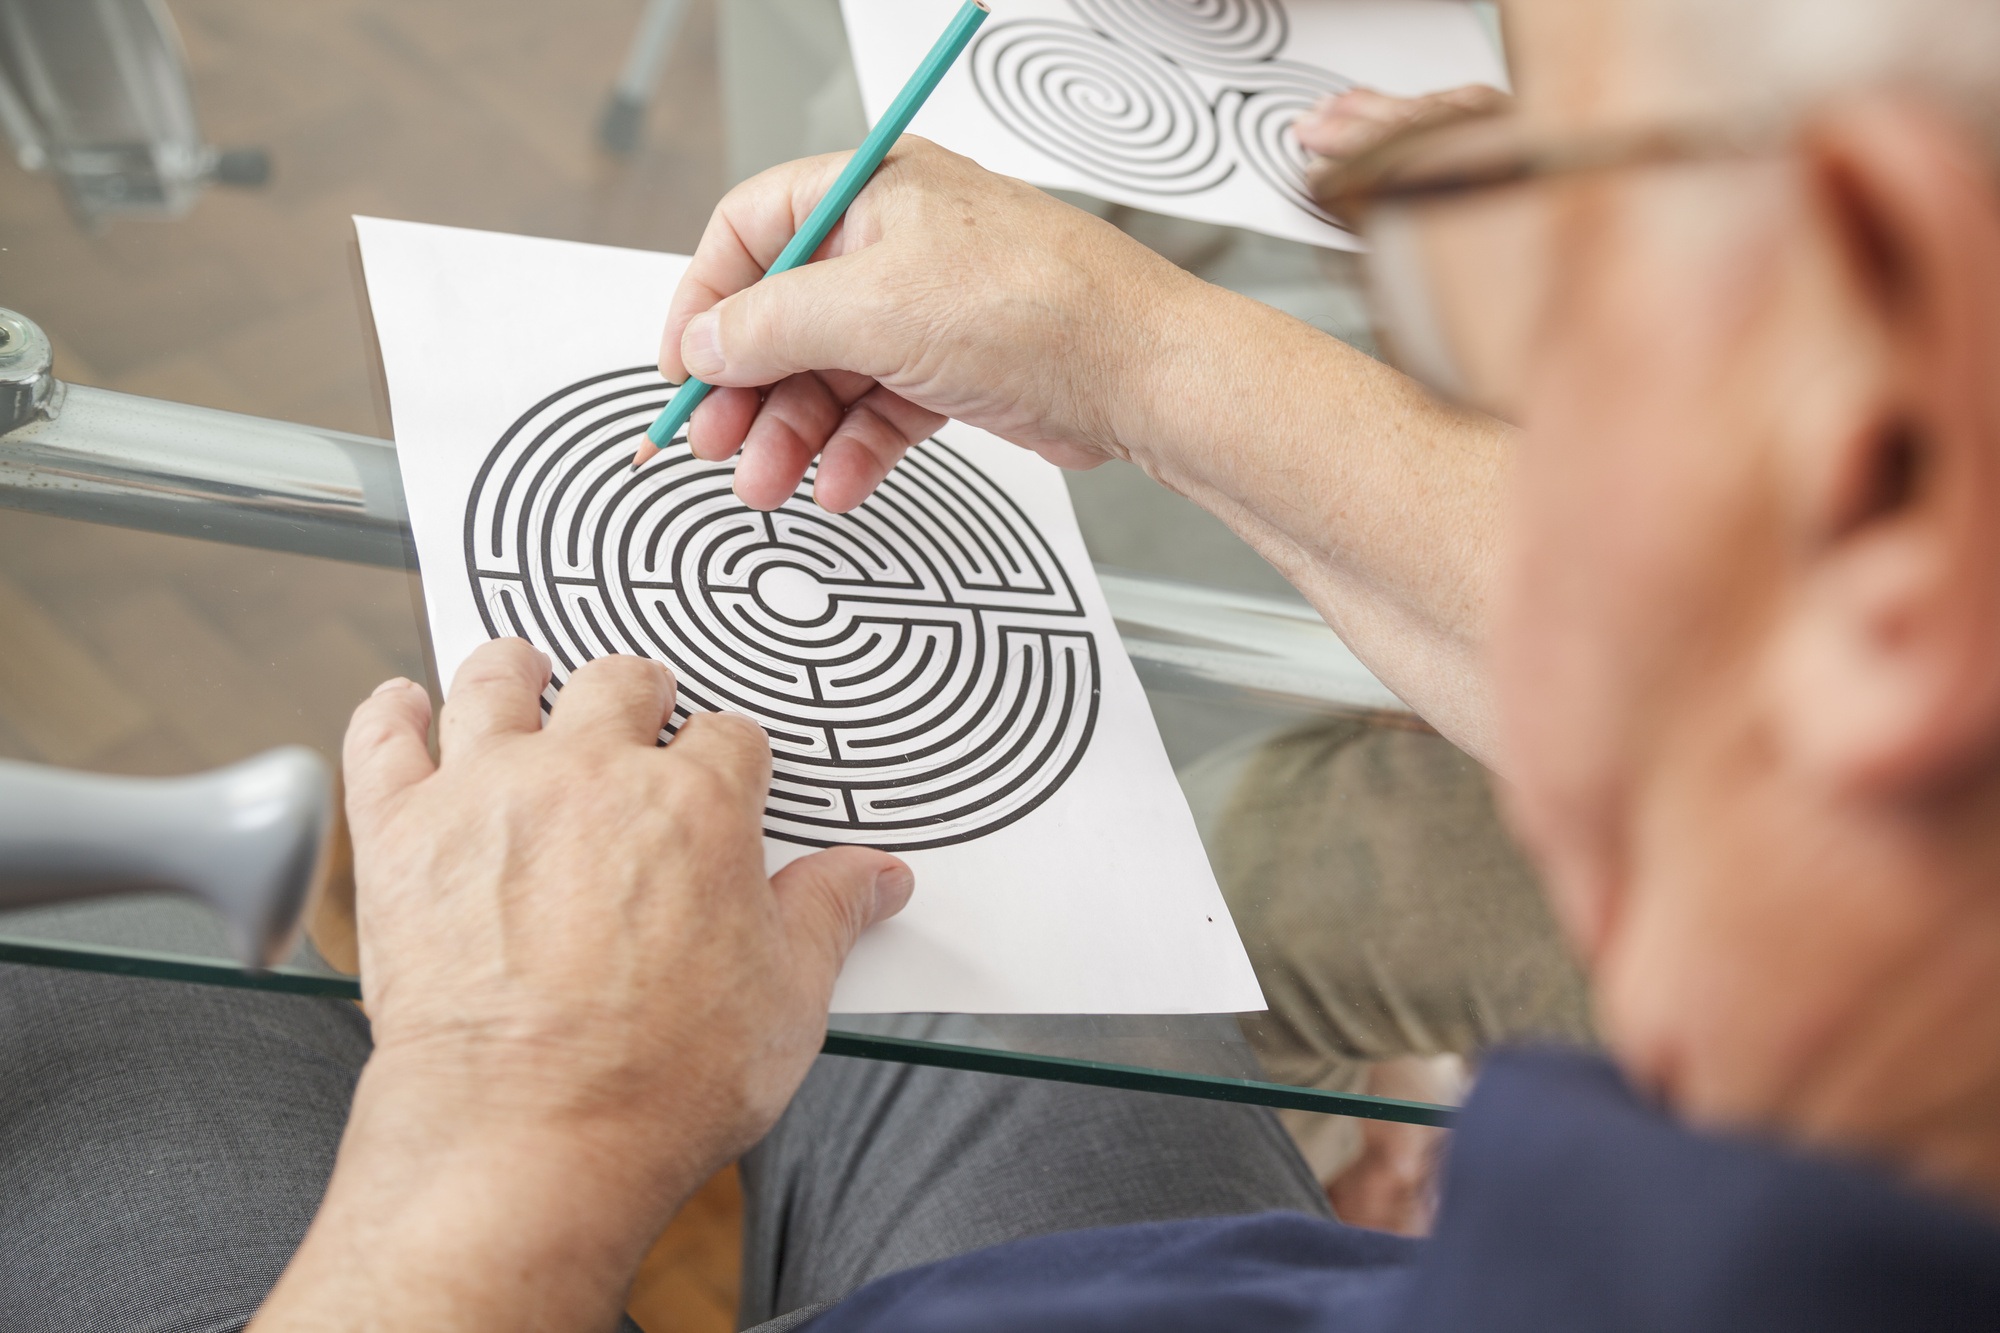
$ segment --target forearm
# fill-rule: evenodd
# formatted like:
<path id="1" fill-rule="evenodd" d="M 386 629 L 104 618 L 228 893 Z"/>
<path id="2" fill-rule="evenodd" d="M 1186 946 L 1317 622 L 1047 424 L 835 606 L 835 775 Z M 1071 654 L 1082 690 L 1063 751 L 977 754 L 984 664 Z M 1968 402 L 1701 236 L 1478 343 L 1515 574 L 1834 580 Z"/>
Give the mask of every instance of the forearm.
<path id="1" fill-rule="evenodd" d="M 830 472 L 849 479 L 836 498 L 856 502 L 942 416 L 978 425 L 1066 467 L 1124 456 L 1227 521 L 1296 585 L 1389 686 L 1454 740 L 1490 762 L 1494 721 L 1482 662 L 1507 440 L 1500 424 L 1447 410 L 1395 371 L 1282 313 L 1196 280 L 1100 220 L 913 137 L 905 140 L 850 214 L 832 258 L 757 282 L 839 163 L 825 158 L 777 170 L 731 192 L 676 297 L 662 369 L 685 369 L 736 391 L 732 418 L 710 398 L 711 458 L 742 447 L 737 478 L 754 477 L 755 503 L 791 495 L 817 450 L 815 494 L 825 501 Z M 917 410 L 922 432 L 854 404 L 877 389 Z"/>
<path id="2" fill-rule="evenodd" d="M 325 1200 L 301 1247 L 251 1327 L 257 1330 L 411 1330 L 604 1329 L 614 1327 L 638 1263 L 669 1215 L 698 1183 L 699 1168 L 665 1170 L 621 1157 L 619 1137 L 561 1115 L 558 1123 L 500 1113 L 417 1084 L 382 1078 L 372 1066 L 361 1082 Z"/>
<path id="3" fill-rule="evenodd" d="M 1168 294 L 1151 342 L 1122 400 L 1116 430 L 1126 455 L 1156 479 L 1218 515 L 1300 589 L 1362 660 L 1408 703 L 1455 743 L 1491 765 L 1495 759 L 1493 707 L 1483 661 L 1510 439 L 1503 424 L 1444 406 L 1398 372 L 1279 311 L 1191 279 Z"/>

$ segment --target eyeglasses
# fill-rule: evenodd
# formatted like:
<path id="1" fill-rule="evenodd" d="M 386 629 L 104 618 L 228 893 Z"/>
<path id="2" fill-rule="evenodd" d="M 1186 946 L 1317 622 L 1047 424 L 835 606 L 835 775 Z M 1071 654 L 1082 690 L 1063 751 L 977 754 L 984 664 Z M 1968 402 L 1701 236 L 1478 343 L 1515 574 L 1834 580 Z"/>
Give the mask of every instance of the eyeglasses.
<path id="1" fill-rule="evenodd" d="M 1524 187 L 1553 179 L 1652 165 L 1742 159 L 1773 154 L 1782 140 L 1775 124 L 1663 127 L 1611 133 L 1559 142 L 1537 141 L 1518 116 L 1458 121 L 1399 136 L 1348 162 L 1324 164 L 1313 183 L 1321 204 L 1369 242 L 1368 295 L 1379 334 L 1392 361 L 1444 397 L 1516 420 L 1526 358 L 1548 309 L 1560 237 L 1547 192 Z"/>

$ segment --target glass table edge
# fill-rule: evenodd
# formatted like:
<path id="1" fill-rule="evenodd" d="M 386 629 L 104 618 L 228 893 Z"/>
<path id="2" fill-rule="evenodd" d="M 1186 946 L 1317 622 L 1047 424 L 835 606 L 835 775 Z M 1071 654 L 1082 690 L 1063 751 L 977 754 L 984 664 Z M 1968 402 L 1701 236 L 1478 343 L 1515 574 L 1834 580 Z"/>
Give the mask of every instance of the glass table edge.
<path id="1" fill-rule="evenodd" d="M 1448 1106 L 1259 1081 L 938 1042 L 840 1031 L 837 1027 L 828 1031 L 822 1050 L 824 1054 L 1223 1101 L 1444 1128 L 1452 1126 L 1457 1110 Z M 0 935 L 0 962 L 357 1001 L 361 993 L 357 980 L 286 966 L 254 971 L 199 958 L 103 945 L 82 948 Z"/>

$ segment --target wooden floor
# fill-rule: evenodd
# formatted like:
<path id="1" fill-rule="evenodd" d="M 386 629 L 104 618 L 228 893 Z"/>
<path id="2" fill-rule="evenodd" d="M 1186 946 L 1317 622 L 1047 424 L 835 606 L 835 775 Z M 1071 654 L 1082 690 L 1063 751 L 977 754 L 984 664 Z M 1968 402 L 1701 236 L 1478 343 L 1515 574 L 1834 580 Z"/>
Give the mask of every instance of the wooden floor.
<path id="1" fill-rule="evenodd" d="M 72 223 L 54 184 L 0 159 L 0 304 L 29 314 L 53 337 L 60 376 L 75 382 L 377 435 L 390 433 L 368 354 L 349 216 L 358 213 L 660 249 L 690 249 L 725 182 L 715 58 L 715 0 L 693 3 L 635 158 L 617 162 L 594 148 L 594 121 L 636 24 L 641 0 L 311 0 L 169 0 L 185 41 L 198 109 L 211 142 L 268 149 L 275 176 L 261 191 L 212 190 L 186 219 L 116 223 L 93 237 Z M 0 754 L 106 771 L 171 774 L 215 765 L 285 741 L 303 741 L 333 756 L 350 708 L 384 677 L 425 674 L 415 583 L 407 575 L 0 511 Z M 704 1188 L 661 1242 L 633 1294 L 633 1312 L 649 1333 L 733 1327 L 740 1204 L 732 1172 Z"/>

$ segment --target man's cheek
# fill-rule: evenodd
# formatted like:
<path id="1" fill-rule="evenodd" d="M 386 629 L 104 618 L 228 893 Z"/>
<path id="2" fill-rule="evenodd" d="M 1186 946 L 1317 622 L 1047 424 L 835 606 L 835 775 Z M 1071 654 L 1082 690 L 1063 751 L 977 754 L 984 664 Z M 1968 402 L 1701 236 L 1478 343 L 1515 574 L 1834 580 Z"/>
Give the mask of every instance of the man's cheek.
<path id="1" fill-rule="evenodd" d="M 1588 959 L 1600 946 L 1620 876 L 1631 729 L 1630 671 L 1620 657 L 1620 617 L 1632 613 L 1583 498 L 1575 490 L 1584 479 L 1571 470 L 1522 495 L 1495 631 L 1495 675 L 1500 707 L 1504 769 L 1511 783 L 1505 802 L 1511 824 L 1539 866 L 1571 943 Z M 1522 480 L 1537 484 L 1531 458 Z"/>
<path id="2" fill-rule="evenodd" d="M 1603 612 L 1588 536 L 1569 505 L 1543 491 L 1526 490 L 1518 497 L 1516 527 L 1503 577 L 1494 632 L 1495 680 L 1508 767 L 1538 798 L 1544 790 L 1592 780 L 1604 734 L 1588 722 L 1604 710 L 1598 699 L 1606 687 L 1599 636 Z"/>
<path id="3" fill-rule="evenodd" d="M 1503 812 L 1512 831 L 1537 868 L 1545 896 L 1571 950 L 1588 965 L 1600 954 L 1610 929 L 1622 875 L 1616 807 L 1608 799 L 1610 788 L 1576 779 L 1580 764 L 1565 772 L 1548 765 L 1528 763 L 1518 771 L 1520 781 L 1503 786 Z"/>

